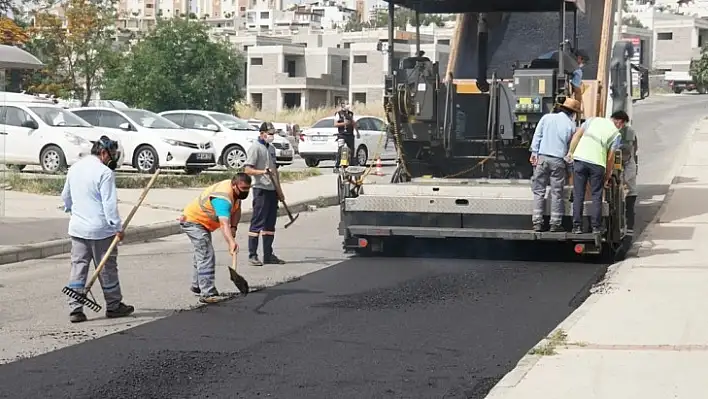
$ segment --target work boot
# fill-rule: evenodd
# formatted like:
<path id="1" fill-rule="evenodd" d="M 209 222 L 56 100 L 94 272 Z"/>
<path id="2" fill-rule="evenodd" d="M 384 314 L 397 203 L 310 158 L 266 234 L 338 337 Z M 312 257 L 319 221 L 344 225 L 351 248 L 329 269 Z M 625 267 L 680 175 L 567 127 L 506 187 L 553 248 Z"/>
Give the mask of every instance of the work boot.
<path id="1" fill-rule="evenodd" d="M 281 264 L 281 265 L 286 263 L 285 261 L 279 258 L 273 254 L 269 255 L 271 256 L 265 257 L 264 258 L 264 264 Z"/>
<path id="2" fill-rule="evenodd" d="M 552 224 L 550 227 L 550 232 L 563 232 L 565 231 L 561 224 Z"/>
<path id="3" fill-rule="evenodd" d="M 534 223 L 533 228 L 534 232 L 542 232 L 544 229 L 543 224 L 541 223 Z"/>
<path id="4" fill-rule="evenodd" d="M 204 296 L 200 296 L 199 298 L 199 302 L 206 304 L 212 304 L 220 302 L 226 300 L 224 299 L 228 299 L 227 296 L 224 296 L 217 292 L 213 294 Z"/>
<path id="5" fill-rule="evenodd" d="M 79 310 L 75 310 L 70 313 L 70 315 L 69 319 L 71 323 L 79 323 L 84 322 L 88 319 L 87 318 L 83 311 Z"/>
<path id="6" fill-rule="evenodd" d="M 106 311 L 106 318 L 116 318 L 125 317 L 131 315 L 135 310 L 133 306 L 125 304 L 121 302 L 116 309 Z"/>
<path id="7" fill-rule="evenodd" d="M 199 287 L 195 286 L 191 286 L 190 288 L 191 292 L 197 295 L 201 294 L 201 289 Z"/>
<path id="8" fill-rule="evenodd" d="M 606 231 L 604 227 L 593 227 L 592 230 L 592 234 L 599 234 L 601 235 L 605 233 Z"/>
<path id="9" fill-rule="evenodd" d="M 572 234 L 581 234 L 583 233 L 582 226 L 580 225 L 574 225 L 572 230 Z"/>
<path id="10" fill-rule="evenodd" d="M 263 266 L 263 262 L 262 262 L 259 260 L 257 255 L 252 255 L 254 256 L 249 256 L 249 264 L 252 266 Z"/>

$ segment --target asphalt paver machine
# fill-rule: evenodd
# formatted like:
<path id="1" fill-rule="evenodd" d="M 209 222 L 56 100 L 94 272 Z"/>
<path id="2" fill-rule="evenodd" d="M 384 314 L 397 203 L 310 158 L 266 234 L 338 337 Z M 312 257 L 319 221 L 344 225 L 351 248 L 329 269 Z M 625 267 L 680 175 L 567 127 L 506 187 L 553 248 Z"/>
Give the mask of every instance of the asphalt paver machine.
<path id="1" fill-rule="evenodd" d="M 572 201 L 584 200 L 585 228 L 589 231 L 590 200 L 572 198 L 572 179 L 565 188 L 565 232 L 533 232 L 531 220 L 533 201 L 529 149 L 537 121 L 572 93 L 569 84 L 571 75 L 578 66 L 576 55 L 579 48 L 591 57 L 584 70 L 583 119 L 593 116 L 605 116 L 620 108 L 631 114 L 631 59 L 634 47 L 627 41 L 612 41 L 612 27 L 618 8 L 617 0 L 389 0 L 388 73 L 386 77 L 384 101 L 390 135 L 395 141 L 399 156 L 396 170 L 388 184 L 364 184 L 359 177 L 366 172 L 360 167 L 348 167 L 349 178 L 339 180 L 341 215 L 339 231 L 344 238 L 344 248 L 368 255 L 383 252 L 398 237 L 563 241 L 571 244 L 577 254 L 614 254 L 621 248 L 626 235 L 621 156 L 617 158 L 610 187 L 605 190 L 602 211 L 606 234 L 571 234 Z M 418 19 L 419 13 L 457 13 L 458 17 L 446 72 L 422 53 L 396 61 L 393 15 L 397 6 L 413 9 Z"/>

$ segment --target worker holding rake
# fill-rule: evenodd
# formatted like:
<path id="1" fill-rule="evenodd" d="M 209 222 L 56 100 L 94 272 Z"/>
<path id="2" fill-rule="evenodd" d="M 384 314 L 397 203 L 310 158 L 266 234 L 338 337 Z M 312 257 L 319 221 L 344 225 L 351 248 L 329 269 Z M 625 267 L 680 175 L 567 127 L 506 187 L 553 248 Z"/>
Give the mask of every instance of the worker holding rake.
<path id="1" fill-rule="evenodd" d="M 71 238 L 71 268 L 69 288 L 80 291 L 84 290 L 91 262 L 98 266 L 100 260 L 104 258 L 116 236 L 121 240 L 123 235 L 122 224 L 117 205 L 117 194 L 114 170 L 120 157 L 118 143 L 103 135 L 93 146 L 90 155 L 80 160 L 69 169 L 61 196 L 64 203 L 65 211 L 71 213 L 68 231 Z M 106 303 L 106 317 L 112 318 L 128 316 L 134 312 L 134 307 L 123 303 L 117 268 L 117 248 L 114 248 L 100 272 L 99 277 Z M 69 318 L 72 324 L 87 321 L 81 301 L 71 297 L 69 304 L 71 310 Z"/>
<path id="2" fill-rule="evenodd" d="M 215 303 L 223 299 L 215 287 L 215 273 L 216 259 L 212 241 L 212 232 L 220 229 L 229 249 L 229 254 L 234 258 L 238 250 L 238 245 L 235 239 L 236 230 L 242 214 L 241 201 L 248 197 L 251 186 L 251 177 L 244 173 L 237 173 L 232 179 L 219 182 L 205 189 L 201 194 L 185 207 L 180 221 L 183 232 L 188 236 L 194 247 L 194 270 L 191 291 L 200 296 L 200 303 Z"/>

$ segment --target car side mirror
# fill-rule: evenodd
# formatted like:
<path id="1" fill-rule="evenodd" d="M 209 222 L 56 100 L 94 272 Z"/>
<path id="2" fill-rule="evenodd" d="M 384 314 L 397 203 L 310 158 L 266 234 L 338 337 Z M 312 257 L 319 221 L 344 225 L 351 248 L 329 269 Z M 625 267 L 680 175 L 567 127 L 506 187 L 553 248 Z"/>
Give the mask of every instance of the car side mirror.
<path id="1" fill-rule="evenodd" d="M 126 131 L 130 131 L 131 130 L 131 126 L 130 123 L 124 122 L 125 123 L 121 123 L 118 127 L 122 130 Z"/>
<path id="2" fill-rule="evenodd" d="M 21 123 L 21 127 L 28 128 L 34 130 L 39 128 L 39 127 L 37 122 L 33 120 L 26 120 Z"/>
<path id="3" fill-rule="evenodd" d="M 207 129 L 214 132 L 219 132 L 220 130 L 218 126 L 213 124 L 210 124 L 206 126 L 206 130 Z"/>

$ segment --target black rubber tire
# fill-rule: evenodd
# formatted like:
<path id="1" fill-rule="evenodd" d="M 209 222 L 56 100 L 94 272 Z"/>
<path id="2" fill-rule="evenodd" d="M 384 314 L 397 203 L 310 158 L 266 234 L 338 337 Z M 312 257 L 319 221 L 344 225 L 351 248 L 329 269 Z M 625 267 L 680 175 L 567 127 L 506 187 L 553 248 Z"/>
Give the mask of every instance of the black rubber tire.
<path id="1" fill-rule="evenodd" d="M 368 161 L 368 151 L 366 147 L 367 146 L 361 145 L 357 148 L 355 155 L 356 153 L 356 156 L 357 162 L 359 166 L 365 166 Z M 363 154 L 363 161 L 361 160 L 362 156 L 362 152 Z"/>
<path id="2" fill-rule="evenodd" d="M 243 166 L 239 167 L 238 165 L 234 166 L 227 164 L 228 155 L 233 152 L 242 152 L 246 157 L 247 153 L 240 145 L 231 145 L 225 149 L 223 153 L 221 158 L 221 162 L 227 169 L 232 170 L 237 170 L 242 168 Z M 245 164 L 245 157 L 244 162 Z"/>
<path id="3" fill-rule="evenodd" d="M 305 162 L 306 166 L 311 167 L 316 167 L 320 164 L 320 160 L 312 158 L 305 158 Z"/>
<path id="4" fill-rule="evenodd" d="M 133 167 L 138 170 L 139 173 L 153 174 L 159 167 L 159 160 L 158 155 L 155 149 L 151 146 L 147 145 L 143 145 L 135 150 L 133 160 Z M 146 169 L 140 167 L 138 161 L 139 155 L 146 151 L 150 152 L 154 161 L 150 167 Z"/>
<path id="5" fill-rule="evenodd" d="M 55 145 L 50 145 L 45 147 L 40 154 L 39 162 L 42 169 L 45 173 L 53 174 L 64 173 L 68 170 L 68 166 L 66 160 L 65 155 L 61 149 L 61 148 Z M 57 160 L 58 164 L 56 168 L 48 168 L 45 161 L 45 157 L 50 156 L 51 152 L 58 158 Z"/>

